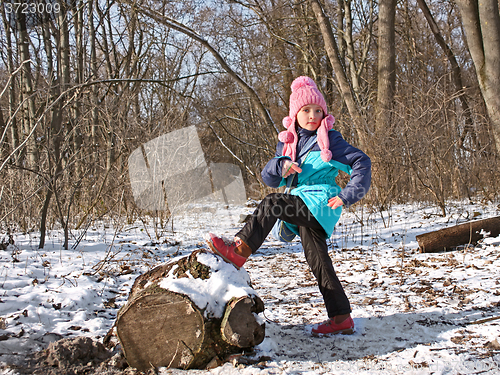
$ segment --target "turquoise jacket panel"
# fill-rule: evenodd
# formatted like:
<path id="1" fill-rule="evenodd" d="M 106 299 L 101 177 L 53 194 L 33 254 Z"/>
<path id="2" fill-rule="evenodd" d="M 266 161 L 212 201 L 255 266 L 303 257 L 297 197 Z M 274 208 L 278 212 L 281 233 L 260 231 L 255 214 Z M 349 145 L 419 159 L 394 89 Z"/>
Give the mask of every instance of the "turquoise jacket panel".
<path id="1" fill-rule="evenodd" d="M 330 148 L 332 152 L 332 160 L 326 163 L 321 159 L 319 146 L 316 144 L 307 155 L 301 166 L 302 172 L 295 175 L 295 180 L 292 185 L 296 187 L 290 192 L 303 200 L 311 213 L 322 226 L 329 238 L 342 212 L 342 206 L 334 210 L 327 206 L 328 200 L 333 197 L 339 196 L 346 206 L 352 205 L 363 197 L 368 191 L 371 180 L 371 163 L 369 157 L 361 151 L 347 143 L 338 132 L 333 130 L 329 132 Z M 282 154 L 283 145 L 280 141 L 277 146 L 276 156 L 268 162 L 262 172 L 262 177 L 265 183 L 271 187 L 277 187 L 286 185 L 286 180 L 281 177 L 282 172 L 281 167 L 283 158 Z M 307 139 L 316 133 L 300 128 L 298 132 L 299 138 L 297 149 L 298 154 L 307 141 Z M 351 175 L 349 182 L 343 190 L 334 182 L 340 170 Z M 297 228 L 287 224 L 294 232 L 298 234 Z"/>

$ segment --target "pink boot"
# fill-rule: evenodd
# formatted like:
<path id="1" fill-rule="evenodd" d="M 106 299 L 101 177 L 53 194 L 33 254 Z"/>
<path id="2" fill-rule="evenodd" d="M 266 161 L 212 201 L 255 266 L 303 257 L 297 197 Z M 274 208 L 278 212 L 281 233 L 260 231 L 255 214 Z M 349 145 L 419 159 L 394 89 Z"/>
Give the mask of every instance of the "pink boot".
<path id="1" fill-rule="evenodd" d="M 239 270 L 243 265 L 246 262 L 247 258 L 235 253 L 235 250 L 239 244 L 235 243 L 227 243 L 221 238 L 209 232 L 207 240 L 207 243 L 212 251 L 216 254 L 220 255 L 223 259 L 229 263 L 233 264 Z"/>
<path id="2" fill-rule="evenodd" d="M 320 324 L 314 328 L 312 330 L 313 335 L 319 336 L 320 335 L 337 334 L 341 333 L 342 334 L 354 334 L 354 323 L 352 318 L 350 316 L 342 322 L 343 323 L 336 324 L 332 318 L 325 322 Z"/>

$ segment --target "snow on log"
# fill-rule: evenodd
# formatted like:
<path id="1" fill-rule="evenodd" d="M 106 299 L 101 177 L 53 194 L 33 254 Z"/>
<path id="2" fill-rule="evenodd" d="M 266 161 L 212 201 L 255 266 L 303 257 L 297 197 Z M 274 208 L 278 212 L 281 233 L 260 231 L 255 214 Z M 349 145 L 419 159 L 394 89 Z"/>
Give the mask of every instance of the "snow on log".
<path id="1" fill-rule="evenodd" d="M 116 322 L 116 330 L 125 356 L 129 365 L 142 371 L 155 367 L 164 367 L 186 369 L 203 368 L 215 358 L 222 359 L 234 353 L 241 353 L 244 348 L 250 348 L 261 343 L 265 335 L 265 326 L 257 314 L 264 311 L 264 304 L 252 287 L 248 274 L 244 268 L 238 269 L 226 262 L 220 257 L 200 248 L 188 255 L 158 266 L 137 278 L 131 289 L 127 303 L 120 309 Z"/>
<path id="2" fill-rule="evenodd" d="M 483 233 L 489 233 L 489 235 L 495 237 L 500 234 L 500 216 L 491 218 L 469 222 L 416 236 L 419 246 L 421 252 L 426 253 L 450 250 L 460 245 L 475 244 L 484 237 Z"/>

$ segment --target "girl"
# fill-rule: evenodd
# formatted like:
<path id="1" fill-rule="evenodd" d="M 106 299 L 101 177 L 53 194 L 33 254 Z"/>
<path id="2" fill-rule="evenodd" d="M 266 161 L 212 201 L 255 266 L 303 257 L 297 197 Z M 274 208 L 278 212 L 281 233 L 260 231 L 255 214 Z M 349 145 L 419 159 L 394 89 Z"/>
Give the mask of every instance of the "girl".
<path id="1" fill-rule="evenodd" d="M 264 241 L 278 219 L 282 219 L 293 232 L 300 236 L 307 262 L 316 278 L 324 300 L 329 319 L 313 328 L 313 334 L 318 335 L 342 333 L 347 334 L 353 333 L 354 323 L 350 315 L 351 310 L 349 301 L 334 270 L 332 261 L 328 254 L 327 240 L 331 235 L 342 211 L 342 206 L 350 206 L 362 198 L 368 191 L 371 180 L 371 161 L 365 153 L 347 143 L 337 131 L 333 130 L 334 117 L 328 114 L 325 99 L 311 78 L 302 76 L 295 79 L 291 86 L 289 116 L 284 118 L 283 124 L 287 130 L 280 133 L 275 157 L 268 162 L 262 172 L 263 182 L 274 188 L 285 185 L 288 177 L 297 182 L 290 194 L 272 193 L 263 199 L 245 226 L 236 234 L 234 242 L 229 244 L 213 234 L 208 234 L 207 241 L 212 250 L 237 267 L 241 267 L 249 256 L 255 253 Z M 349 182 L 343 190 L 336 184 L 335 179 L 340 169 L 352 175 Z M 316 141 L 310 151 L 304 149 L 308 139 L 317 136 Z"/>

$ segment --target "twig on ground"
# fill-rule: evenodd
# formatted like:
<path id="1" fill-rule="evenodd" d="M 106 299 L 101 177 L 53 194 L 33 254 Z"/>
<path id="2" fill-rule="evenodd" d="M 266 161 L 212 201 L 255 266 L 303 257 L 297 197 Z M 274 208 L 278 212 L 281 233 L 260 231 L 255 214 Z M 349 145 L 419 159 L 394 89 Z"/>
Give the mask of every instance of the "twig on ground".
<path id="1" fill-rule="evenodd" d="M 500 316 L 494 316 L 496 317 L 492 317 L 476 320 L 477 321 L 468 322 L 467 324 L 469 325 L 480 324 L 500 319 Z"/>

